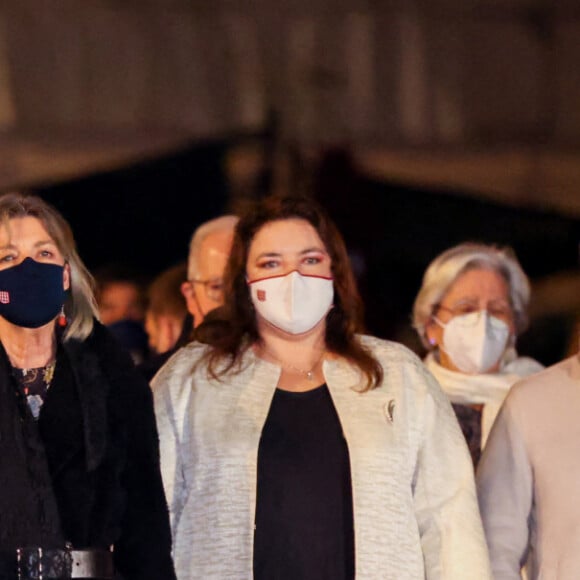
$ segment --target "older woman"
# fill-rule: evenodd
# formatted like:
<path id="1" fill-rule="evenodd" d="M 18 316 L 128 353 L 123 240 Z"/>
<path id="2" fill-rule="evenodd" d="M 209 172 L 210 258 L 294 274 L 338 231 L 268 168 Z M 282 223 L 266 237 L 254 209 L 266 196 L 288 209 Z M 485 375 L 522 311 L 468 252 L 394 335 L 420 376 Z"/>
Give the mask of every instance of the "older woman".
<path id="1" fill-rule="evenodd" d="M 512 251 L 482 244 L 464 243 L 442 253 L 427 268 L 421 288 L 416 298 L 413 311 L 414 325 L 423 343 L 430 352 L 425 361 L 427 368 L 433 373 L 452 402 L 476 466 L 494 420 L 509 389 L 518 379 L 541 370 L 543 366 L 529 358 L 517 356 L 515 346 L 517 336 L 527 325 L 527 309 L 530 293 L 529 281 Z"/>
<path id="2" fill-rule="evenodd" d="M 219 316 L 199 327 L 199 341 L 182 348 L 152 380 L 161 445 L 162 471 L 171 513 L 176 569 L 180 580 L 215 578 L 331 580 L 376 578 L 389 579 L 489 579 L 489 565 L 474 490 L 473 475 L 468 452 L 447 398 L 416 356 L 402 346 L 357 334 L 361 327 L 361 306 L 343 242 L 334 226 L 312 199 L 270 198 L 251 206 L 238 224 L 226 275 L 226 301 Z"/>
<path id="3" fill-rule="evenodd" d="M 0 520 L 0 579 L 9 580 L 36 578 L 62 578 L 155 580 L 175 578 L 170 553 L 169 521 L 159 468 L 158 443 L 150 390 L 134 369 L 131 361 L 95 317 L 96 308 L 88 272 L 78 256 L 70 227 L 55 209 L 37 197 L 10 193 L 0 196 Z"/>

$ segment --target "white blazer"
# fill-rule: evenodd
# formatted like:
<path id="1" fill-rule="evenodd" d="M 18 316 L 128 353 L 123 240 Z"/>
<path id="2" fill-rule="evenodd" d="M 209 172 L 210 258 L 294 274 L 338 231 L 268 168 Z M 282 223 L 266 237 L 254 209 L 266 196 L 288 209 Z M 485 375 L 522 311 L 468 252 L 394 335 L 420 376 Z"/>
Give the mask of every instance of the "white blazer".
<path id="1" fill-rule="evenodd" d="M 475 580 L 491 578 L 488 555 L 477 505 L 471 460 L 449 401 L 420 360 L 404 346 L 370 337 L 360 337 L 384 367 L 384 381 L 378 388 L 364 393 L 356 392 L 361 378 L 359 372 L 344 359 L 325 361 L 322 369 L 347 441 L 351 467 L 355 538 L 356 579 L 416 579 Z M 280 367 L 256 357 L 250 348 L 245 355 L 241 372 L 228 374 L 221 382 L 209 379 L 202 368 L 192 369 L 206 347 L 192 342 L 173 356 L 152 381 L 160 440 L 161 466 L 171 517 L 174 557 L 178 580 L 252 579 L 254 514 L 256 502 L 257 451 L 261 434 L 280 373 Z"/>

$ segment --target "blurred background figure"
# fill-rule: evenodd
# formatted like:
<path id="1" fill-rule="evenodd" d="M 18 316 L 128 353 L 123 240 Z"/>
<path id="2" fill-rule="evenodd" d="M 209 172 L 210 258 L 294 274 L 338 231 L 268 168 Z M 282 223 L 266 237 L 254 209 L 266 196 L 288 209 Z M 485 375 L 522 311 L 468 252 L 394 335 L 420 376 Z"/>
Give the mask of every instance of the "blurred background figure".
<path id="1" fill-rule="evenodd" d="M 580 569 L 580 435 L 580 354 L 575 354 L 540 373 L 522 380 L 511 389 L 496 420 L 477 471 L 477 483 L 480 506 L 488 543 L 494 578 L 504 580 L 520 580 L 520 570 L 526 562 L 527 579 L 550 578 L 561 580 L 577 580 Z"/>
<path id="2" fill-rule="evenodd" d="M 428 352 L 424 363 L 435 376 L 450 399 L 469 446 L 473 462 L 476 466 L 497 413 L 511 386 L 520 378 L 539 371 L 544 367 L 529 357 L 518 357 L 515 347 L 517 337 L 526 327 L 530 288 L 529 282 L 514 253 L 508 248 L 499 248 L 491 245 L 464 243 L 449 249 L 440 255 L 428 266 L 413 308 L 413 324 Z"/>
<path id="3" fill-rule="evenodd" d="M 188 261 L 187 278 L 182 285 L 182 291 L 187 303 L 187 308 L 193 317 L 193 327 L 199 326 L 208 312 L 223 304 L 223 276 L 231 248 L 234 231 L 238 218 L 232 215 L 225 215 L 204 223 L 196 229 L 191 239 Z"/>
<path id="4" fill-rule="evenodd" d="M 187 263 L 183 262 L 167 269 L 154 278 L 149 287 L 147 293 L 148 300 L 145 315 L 145 329 L 147 333 L 150 351 L 150 357 L 137 367 L 149 381 L 156 372 L 177 349 L 191 340 L 192 324 L 192 315 L 188 312 L 186 301 L 181 289 L 182 285 L 187 277 Z"/>
<path id="5" fill-rule="evenodd" d="M 187 264 L 185 268 L 175 267 L 175 271 L 167 274 L 168 278 L 163 281 L 158 280 L 159 286 L 150 289 L 155 293 L 166 292 L 172 296 L 171 301 L 179 303 L 174 285 L 177 281 L 178 271 L 183 273 L 180 286 L 181 300 L 185 300 L 186 313 L 182 321 L 182 326 L 176 342 L 164 352 L 156 348 L 158 354 L 139 365 L 139 369 L 147 379 L 151 380 L 160 367 L 180 348 L 194 339 L 194 331 L 203 321 L 208 314 L 223 304 L 224 300 L 223 287 L 223 276 L 231 248 L 234 232 L 239 217 L 232 215 L 224 215 L 203 223 L 196 229 L 191 237 Z M 159 309 L 164 308 L 160 303 Z"/>
<path id="6" fill-rule="evenodd" d="M 149 355 L 148 337 L 144 327 L 146 296 L 146 282 L 144 277 L 129 265 L 121 263 L 111 263 L 97 269 L 93 274 L 96 282 L 96 297 L 100 320 L 114 335 L 121 344 L 130 354 L 134 362 L 138 364 L 147 359 Z"/>
<path id="7" fill-rule="evenodd" d="M 96 284 L 96 296 L 100 319 L 103 324 L 109 325 L 122 320 L 132 320 L 140 322 L 144 320 L 146 300 L 145 292 L 146 284 L 142 276 L 129 265 L 120 263 L 112 263 L 101 267 L 93 272 Z"/>
<path id="8" fill-rule="evenodd" d="M 188 313 L 186 302 L 181 290 L 181 286 L 187 275 L 187 263 L 184 262 L 171 267 L 160 273 L 151 283 L 147 291 L 147 305 L 145 313 L 145 329 L 148 335 L 150 348 L 153 353 L 162 354 L 174 347 L 181 335 L 186 317 Z"/>

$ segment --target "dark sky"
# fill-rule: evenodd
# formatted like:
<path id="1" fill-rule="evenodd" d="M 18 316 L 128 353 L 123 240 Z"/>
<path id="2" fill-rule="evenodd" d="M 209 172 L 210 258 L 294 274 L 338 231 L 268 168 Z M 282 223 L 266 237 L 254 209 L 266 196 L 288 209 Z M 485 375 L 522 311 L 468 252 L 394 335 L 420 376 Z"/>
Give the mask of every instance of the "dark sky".
<path id="1" fill-rule="evenodd" d="M 38 189 L 34 192 L 56 206 L 69 221 L 73 229 L 81 257 L 91 270 L 110 263 L 126 262 L 146 275 L 153 275 L 165 268 L 187 257 L 189 240 L 194 229 L 201 223 L 223 212 L 227 201 L 226 181 L 223 171 L 223 156 L 225 149 L 223 143 L 212 142 L 192 145 L 179 153 L 130 167 Z"/>
<path id="2" fill-rule="evenodd" d="M 365 303 L 368 331 L 381 337 L 398 339 L 416 348 L 410 329 L 410 311 L 425 268 L 434 257 L 447 248 L 466 240 L 512 246 L 529 277 L 536 279 L 561 270 L 577 268 L 580 221 L 560 215 L 511 207 L 462 195 L 458 192 L 427 190 L 395 183 L 381 183 L 367 179 L 356 172 L 348 156 L 339 151 L 330 153 L 320 164 L 314 180 L 313 193 L 327 209 L 337 224 L 355 261 L 360 289 Z M 110 263 L 125 263 L 149 277 L 187 257 L 190 235 L 199 224 L 226 211 L 229 206 L 229 194 L 223 165 L 227 144 L 219 142 L 193 144 L 179 153 L 124 169 L 38 189 L 37 193 L 57 206 L 72 225 L 81 256 L 91 271 Z M 567 332 L 557 320 L 556 332 Z"/>

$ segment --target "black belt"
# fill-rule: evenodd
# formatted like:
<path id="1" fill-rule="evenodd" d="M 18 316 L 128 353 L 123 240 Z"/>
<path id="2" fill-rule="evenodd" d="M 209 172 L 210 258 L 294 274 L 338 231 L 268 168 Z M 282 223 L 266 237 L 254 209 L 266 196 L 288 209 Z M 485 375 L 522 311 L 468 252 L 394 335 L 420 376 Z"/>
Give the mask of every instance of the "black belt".
<path id="1" fill-rule="evenodd" d="M 103 549 L 78 550 L 68 549 L 44 549 L 40 547 L 17 548 L 16 553 L 17 576 L 18 580 L 80 579 L 93 580 L 112 580 L 114 576 L 114 566 L 111 552 Z"/>

